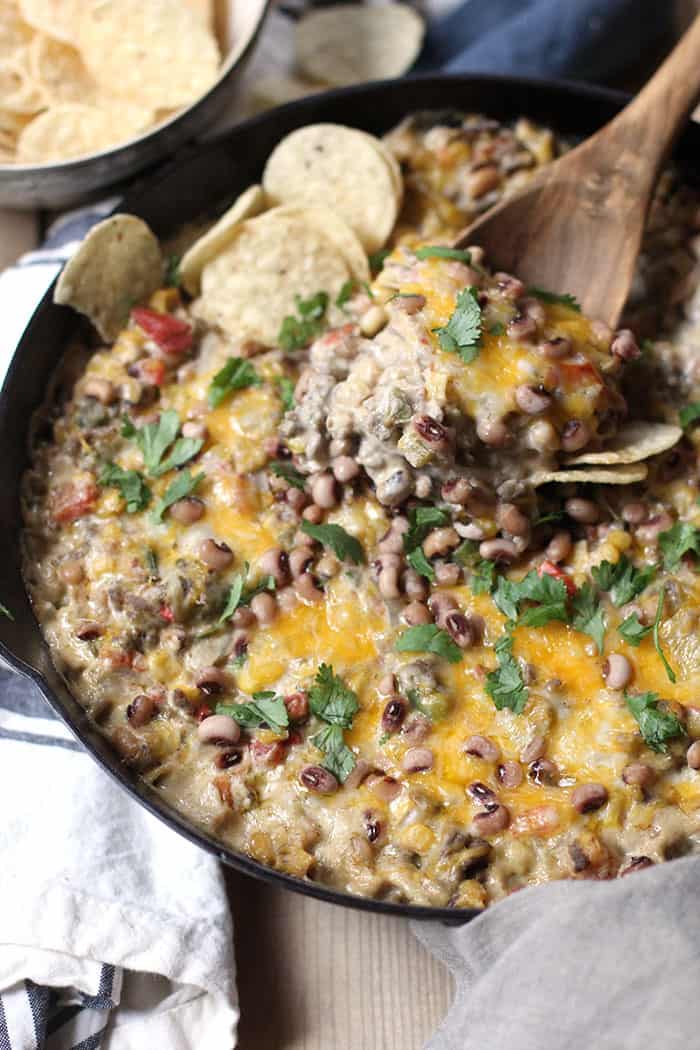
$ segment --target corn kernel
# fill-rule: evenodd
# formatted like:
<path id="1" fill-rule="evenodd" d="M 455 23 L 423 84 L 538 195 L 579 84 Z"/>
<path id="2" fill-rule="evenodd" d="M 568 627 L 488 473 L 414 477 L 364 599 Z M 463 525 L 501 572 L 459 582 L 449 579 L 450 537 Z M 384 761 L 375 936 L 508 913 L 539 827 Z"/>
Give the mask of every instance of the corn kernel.
<path id="1" fill-rule="evenodd" d="M 431 829 L 423 824 L 414 824 L 407 828 L 401 835 L 401 843 L 405 848 L 422 854 L 426 852 L 431 848 L 435 841 L 435 836 Z"/>
<path id="2" fill-rule="evenodd" d="M 486 892 L 483 886 L 476 880 L 466 880 L 461 883 L 453 900 L 454 906 L 458 908 L 481 908 L 485 907 L 487 899 Z"/>
<path id="3" fill-rule="evenodd" d="M 171 312 L 177 308 L 181 302 L 180 295 L 178 289 L 173 287 L 160 289 L 153 293 L 149 301 L 149 306 L 154 310 L 163 313 Z"/>

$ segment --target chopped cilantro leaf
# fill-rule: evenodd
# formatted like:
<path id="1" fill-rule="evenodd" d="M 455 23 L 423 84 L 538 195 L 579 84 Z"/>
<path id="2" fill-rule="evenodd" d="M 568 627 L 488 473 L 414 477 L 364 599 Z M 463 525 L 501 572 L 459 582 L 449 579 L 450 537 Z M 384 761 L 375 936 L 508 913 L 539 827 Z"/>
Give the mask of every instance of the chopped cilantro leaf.
<path id="1" fill-rule="evenodd" d="M 312 712 L 324 721 L 342 728 L 350 728 L 355 714 L 360 707 L 355 693 L 345 685 L 341 677 L 335 674 L 332 667 L 326 664 L 321 664 L 318 670 L 313 687 L 309 690 L 309 705 Z"/>
<path id="2" fill-rule="evenodd" d="M 11 612 L 4 604 L 0 603 L 0 615 L 1 615 L 14 622 L 14 617 Z"/>
<path id="3" fill-rule="evenodd" d="M 474 567 L 478 565 L 480 561 L 480 557 L 478 553 L 479 544 L 472 540 L 463 540 L 457 548 L 452 553 L 452 560 L 465 567 Z"/>
<path id="4" fill-rule="evenodd" d="M 180 287 L 181 281 L 180 268 L 181 256 L 171 254 L 167 259 L 164 279 L 166 287 Z"/>
<path id="5" fill-rule="evenodd" d="M 450 517 L 446 510 L 430 505 L 416 507 L 409 512 L 409 528 L 404 534 L 403 539 L 404 549 L 407 554 L 421 545 L 431 530 L 449 523 Z"/>
<path id="6" fill-rule="evenodd" d="M 298 489 L 304 491 L 306 478 L 288 461 L 271 461 L 269 466 L 273 474 L 282 478 L 290 485 Z"/>
<path id="7" fill-rule="evenodd" d="M 536 527 L 546 524 L 556 523 L 561 521 L 564 517 L 564 511 L 556 511 L 541 516 L 533 521 L 533 526 Z"/>
<path id="8" fill-rule="evenodd" d="M 599 601 L 591 583 L 587 582 L 579 588 L 573 598 L 572 602 L 574 613 L 572 621 L 572 625 L 576 630 L 589 635 L 595 641 L 599 654 L 603 652 L 606 623 L 605 611 Z"/>
<path id="9" fill-rule="evenodd" d="M 645 626 L 641 624 L 636 613 L 631 613 L 618 627 L 618 632 L 627 643 L 636 648 L 645 637 L 653 630 L 653 626 Z"/>
<path id="10" fill-rule="evenodd" d="M 435 583 L 436 579 L 435 570 L 423 551 L 422 547 L 417 547 L 407 555 L 407 561 L 412 568 L 421 575 L 428 579 L 431 583 Z"/>
<path id="11" fill-rule="evenodd" d="M 148 473 L 153 477 L 158 477 L 171 470 L 183 465 L 199 452 L 203 444 L 201 439 L 177 437 L 180 429 L 180 421 L 177 411 L 168 410 L 161 413 L 157 421 L 136 428 L 128 417 L 123 418 L 122 429 L 122 436 L 132 439 L 140 449 Z M 166 457 L 166 452 L 170 448 L 170 452 Z"/>
<path id="12" fill-rule="evenodd" d="M 559 294 L 534 286 L 532 286 L 527 289 L 527 294 L 535 297 L 548 304 L 557 304 L 565 306 L 578 312 L 581 312 L 581 307 L 575 297 L 569 294 Z"/>
<path id="13" fill-rule="evenodd" d="M 507 619 L 513 621 L 517 620 L 519 626 L 542 626 L 552 620 L 567 622 L 569 618 L 567 608 L 568 593 L 564 582 L 545 573 L 540 576 L 536 570 L 532 570 L 520 581 L 515 581 L 499 576 L 493 595 L 494 602 Z M 525 600 L 537 604 L 521 613 L 520 608 Z"/>
<path id="14" fill-rule="evenodd" d="M 478 355 L 481 343 L 482 326 L 481 309 L 478 302 L 478 292 L 473 286 L 459 291 L 455 310 L 446 325 L 434 330 L 438 336 L 441 348 L 445 351 L 458 354 L 465 363 L 471 363 Z"/>
<path id="15" fill-rule="evenodd" d="M 652 580 L 656 570 L 656 566 L 648 566 L 643 569 L 636 569 L 626 556 L 622 555 L 616 564 L 604 560 L 600 565 L 592 568 L 592 575 L 601 590 L 608 592 L 613 603 L 617 607 L 624 605 L 642 592 Z"/>
<path id="16" fill-rule="evenodd" d="M 151 499 L 151 492 L 140 473 L 133 470 L 126 470 L 114 463 L 108 462 L 103 467 L 97 482 L 102 486 L 117 488 L 125 501 L 127 513 L 134 513 L 144 510 L 148 505 Z"/>
<path id="17" fill-rule="evenodd" d="M 256 385 L 260 385 L 261 381 L 254 367 L 250 361 L 244 358 L 230 357 L 222 368 L 214 377 L 208 389 L 208 401 L 211 408 L 216 408 L 224 401 L 229 394 Z"/>
<path id="18" fill-rule="evenodd" d="M 218 623 L 220 624 L 229 619 L 235 612 L 241 603 L 245 578 L 248 568 L 248 564 L 246 563 L 244 572 L 235 575 L 228 593 L 224 608 L 219 618 Z"/>
<path id="19" fill-rule="evenodd" d="M 459 662 L 462 658 L 462 651 L 446 631 L 433 624 L 428 624 L 409 628 L 396 640 L 395 649 L 399 652 L 432 652 L 452 663 Z"/>
<path id="20" fill-rule="evenodd" d="M 390 250 L 381 250 L 368 256 L 368 259 L 371 271 L 374 273 L 378 273 L 382 268 L 385 260 L 391 254 Z"/>
<path id="21" fill-rule="evenodd" d="M 482 560 L 475 568 L 471 577 L 470 586 L 473 594 L 476 595 L 493 592 L 494 587 L 495 576 L 496 568 L 496 562 L 489 560 Z"/>
<path id="22" fill-rule="evenodd" d="M 679 421 L 680 425 L 683 429 L 687 429 L 690 425 L 700 420 L 700 402 L 690 402 L 689 404 L 681 408 L 679 412 Z"/>
<path id="23" fill-rule="evenodd" d="M 666 752 L 668 748 L 668 741 L 676 737 L 684 735 L 685 731 L 680 721 L 669 711 L 660 708 L 658 695 L 653 692 L 646 692 L 641 694 L 625 694 L 626 704 L 639 726 L 642 737 L 647 745 L 653 750 L 659 752 Z"/>
<path id="24" fill-rule="evenodd" d="M 293 381 L 287 376 L 277 376 L 275 380 L 283 407 L 286 412 L 293 410 L 295 406 L 295 399 L 294 395 L 295 385 Z"/>
<path id="25" fill-rule="evenodd" d="M 284 732 L 289 726 L 289 717 L 283 698 L 275 696 L 271 691 L 254 694 L 252 701 L 238 704 L 217 704 L 216 713 L 228 715 L 245 728 L 256 728 L 262 725 L 266 725 L 275 732 L 280 733 Z"/>
<path id="26" fill-rule="evenodd" d="M 498 710 L 509 708 L 519 715 L 524 710 L 529 694 L 523 679 L 520 667 L 512 652 L 512 636 L 505 632 L 494 646 L 498 661 L 498 668 L 487 675 L 486 684 L 486 690 Z"/>
<path id="27" fill-rule="evenodd" d="M 295 298 L 298 316 L 288 315 L 283 319 L 278 336 L 278 341 L 281 348 L 288 352 L 304 348 L 310 344 L 313 340 L 323 329 L 329 298 L 327 292 L 320 291 L 306 301 L 297 296 Z"/>
<path id="28" fill-rule="evenodd" d="M 676 675 L 669 663 L 663 651 L 660 640 L 659 632 L 663 610 L 665 595 L 665 589 L 662 585 L 659 596 L 656 615 L 652 630 L 652 634 L 655 648 L 661 660 L 669 680 L 672 684 L 676 682 Z"/>
<path id="29" fill-rule="evenodd" d="M 159 564 L 157 552 L 153 548 L 149 547 L 145 549 L 144 558 L 145 564 L 148 571 L 150 580 L 155 580 L 159 579 Z"/>
<path id="30" fill-rule="evenodd" d="M 335 776 L 340 783 L 344 782 L 352 771 L 356 764 L 356 759 L 354 754 L 344 741 L 343 729 L 338 725 L 325 725 L 311 737 L 311 742 L 323 752 L 323 767 Z"/>
<path id="31" fill-rule="evenodd" d="M 471 266 L 471 256 L 468 251 L 440 245 L 427 246 L 416 249 L 414 253 L 417 259 L 422 260 L 432 258 L 444 259 L 458 261 Z"/>
<path id="32" fill-rule="evenodd" d="M 335 304 L 338 308 L 342 309 L 345 305 L 352 297 L 355 291 L 356 283 L 354 279 L 350 278 L 343 284 L 335 300 Z"/>
<path id="33" fill-rule="evenodd" d="M 176 502 L 191 495 L 206 476 L 202 473 L 192 476 L 189 470 L 185 468 L 167 488 L 164 494 L 158 501 L 153 511 L 153 517 L 156 522 L 162 522 L 164 512 Z"/>
<path id="34" fill-rule="evenodd" d="M 304 520 L 301 525 L 302 531 L 322 544 L 331 548 L 340 561 L 348 560 L 360 565 L 364 560 L 364 554 L 360 542 L 343 528 L 336 524 L 315 525 L 308 521 Z"/>
<path id="35" fill-rule="evenodd" d="M 677 568 L 685 554 L 692 551 L 695 555 L 700 555 L 700 530 L 688 523 L 678 521 L 668 530 L 659 535 L 659 545 L 664 557 L 664 565 L 666 569 L 673 570 Z"/>

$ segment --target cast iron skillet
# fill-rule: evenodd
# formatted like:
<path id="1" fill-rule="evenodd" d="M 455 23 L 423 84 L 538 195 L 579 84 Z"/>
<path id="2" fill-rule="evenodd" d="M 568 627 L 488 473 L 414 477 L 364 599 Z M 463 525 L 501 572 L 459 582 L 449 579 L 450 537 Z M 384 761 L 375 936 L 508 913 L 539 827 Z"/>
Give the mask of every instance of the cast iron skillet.
<path id="1" fill-rule="evenodd" d="M 319 121 L 346 123 L 380 135 L 413 110 L 476 110 L 506 120 L 522 114 L 551 125 L 561 133 L 585 137 L 613 116 L 626 100 L 624 95 L 589 86 L 492 76 L 441 76 L 380 82 L 322 94 L 283 106 L 243 124 L 210 143 L 191 149 L 134 186 L 119 209 L 141 216 L 161 238 L 172 234 L 180 225 L 221 208 L 249 184 L 259 180 L 264 162 L 279 139 L 298 126 Z M 157 791 L 136 777 L 122 764 L 55 671 L 25 593 L 20 572 L 20 478 L 27 465 L 28 431 L 31 414 L 44 398 L 49 380 L 67 340 L 77 331 L 79 320 L 71 310 L 53 305 L 51 288 L 35 313 L 18 348 L 0 394 L 0 533 L 5 539 L 0 568 L 0 600 L 14 612 L 14 623 L 0 616 L 0 658 L 32 682 L 101 766 L 139 802 L 179 833 L 242 872 L 322 900 L 368 910 L 421 919 L 430 918 L 461 925 L 479 912 L 403 905 L 354 896 L 274 871 L 230 849 L 183 819 L 164 803 Z M 689 126 L 677 151 L 678 160 L 700 156 L 700 128 Z"/>

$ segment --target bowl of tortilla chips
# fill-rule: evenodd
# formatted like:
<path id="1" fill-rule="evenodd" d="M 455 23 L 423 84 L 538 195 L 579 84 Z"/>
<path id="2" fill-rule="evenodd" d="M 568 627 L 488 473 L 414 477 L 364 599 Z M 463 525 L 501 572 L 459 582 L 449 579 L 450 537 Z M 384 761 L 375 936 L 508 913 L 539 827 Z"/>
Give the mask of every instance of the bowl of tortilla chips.
<path id="1" fill-rule="evenodd" d="M 202 132 L 236 96 L 242 71 L 264 21 L 271 0 L 0 0 L 0 207 L 62 207 L 85 199 L 87 195 L 142 171 Z"/>

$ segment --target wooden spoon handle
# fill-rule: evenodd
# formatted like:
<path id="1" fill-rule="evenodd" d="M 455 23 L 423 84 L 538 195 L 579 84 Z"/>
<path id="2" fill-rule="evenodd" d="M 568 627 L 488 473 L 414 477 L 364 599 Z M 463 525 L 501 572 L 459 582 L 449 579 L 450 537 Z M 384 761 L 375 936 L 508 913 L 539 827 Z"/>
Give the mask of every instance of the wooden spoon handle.
<path id="1" fill-rule="evenodd" d="M 620 150 L 634 151 L 643 161 L 638 170 L 647 176 L 649 184 L 655 183 L 660 168 L 666 159 L 677 136 L 700 98 L 700 15 L 698 15 L 677 45 L 636 97 L 615 119 L 590 141 L 596 143 L 596 148 L 609 151 L 615 141 Z"/>

